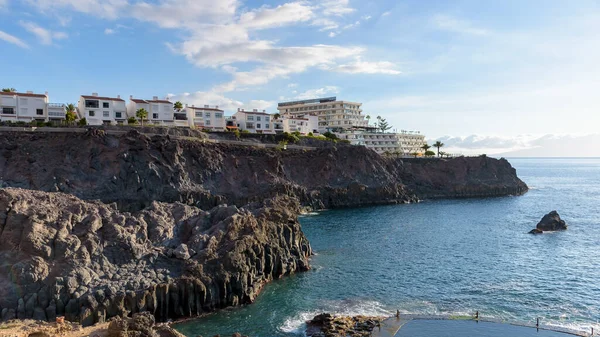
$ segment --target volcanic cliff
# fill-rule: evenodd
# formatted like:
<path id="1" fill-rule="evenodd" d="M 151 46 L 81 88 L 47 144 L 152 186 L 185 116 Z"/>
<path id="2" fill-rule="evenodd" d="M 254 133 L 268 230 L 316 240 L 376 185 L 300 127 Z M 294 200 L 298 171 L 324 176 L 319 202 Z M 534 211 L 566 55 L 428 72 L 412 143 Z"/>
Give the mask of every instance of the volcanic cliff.
<path id="1" fill-rule="evenodd" d="M 498 196 L 525 193 L 527 188 L 507 161 L 484 157 L 448 159 L 402 159 L 382 157 L 365 148 L 345 145 L 327 146 L 313 150 L 282 150 L 207 143 L 202 140 L 185 140 L 162 136 L 147 137 L 134 131 L 115 137 L 96 129 L 83 133 L 33 133 L 11 132 L 0 133 L 0 245 L 0 307 L 2 319 L 21 318 L 52 319 L 59 314 L 86 325 L 103 321 L 109 317 L 149 311 L 160 320 L 193 316 L 220 308 L 252 302 L 265 283 L 288 274 L 309 269 L 310 245 L 302 232 L 297 216 L 304 206 L 314 209 L 414 202 L 424 198 Z"/>

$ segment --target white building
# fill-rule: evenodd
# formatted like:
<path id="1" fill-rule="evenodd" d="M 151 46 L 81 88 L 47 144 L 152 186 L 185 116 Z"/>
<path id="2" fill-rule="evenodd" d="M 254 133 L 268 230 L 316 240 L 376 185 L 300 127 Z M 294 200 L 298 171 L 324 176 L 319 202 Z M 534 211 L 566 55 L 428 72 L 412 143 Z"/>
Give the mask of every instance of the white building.
<path id="1" fill-rule="evenodd" d="M 319 117 L 315 115 L 308 114 L 295 116 L 290 114 L 282 115 L 280 119 L 283 127 L 283 132 L 290 132 L 288 133 L 298 132 L 303 135 L 308 135 L 309 133 L 318 134 Z"/>
<path id="2" fill-rule="evenodd" d="M 130 96 L 130 101 L 127 106 L 127 117 L 136 117 L 136 112 L 140 109 L 145 109 L 148 113 L 148 120 L 153 124 L 168 126 L 174 126 L 174 112 L 173 103 L 166 99 L 161 101 L 157 96 L 154 96 L 152 100 L 136 99 Z"/>
<path id="3" fill-rule="evenodd" d="M 186 114 L 190 122 L 190 126 L 194 128 L 202 129 L 206 129 L 216 131 L 226 131 L 226 120 L 224 115 L 224 111 L 217 106 L 213 107 L 206 105 L 202 107 L 189 106 L 186 104 L 185 108 L 180 112 Z"/>
<path id="4" fill-rule="evenodd" d="M 336 97 L 330 97 L 326 98 L 320 98 L 300 101 L 284 102 L 278 104 L 278 110 L 281 115 L 288 114 L 288 113 L 296 116 L 310 114 L 318 116 L 319 122 L 318 128 L 320 132 L 348 129 L 355 127 L 364 127 L 368 126 L 368 122 L 363 114 L 361 109 L 362 103 L 343 101 L 338 101 Z"/>
<path id="5" fill-rule="evenodd" d="M 334 133 L 341 139 L 348 140 L 353 145 L 361 145 L 373 150 L 380 154 L 386 153 L 394 154 L 405 157 L 411 156 L 415 153 L 423 154 L 422 146 L 426 144 L 425 140 L 425 136 L 417 132 L 402 131 L 401 133 L 387 133 L 375 132 L 369 129 L 346 132 Z"/>
<path id="6" fill-rule="evenodd" d="M 90 96 L 82 95 L 79 100 L 78 105 L 79 118 L 86 118 L 88 125 L 101 125 L 105 124 L 109 125 L 120 124 L 125 124 L 127 117 L 127 111 L 126 102 L 118 96 L 115 98 L 98 96 L 98 93 L 94 93 Z"/>
<path id="7" fill-rule="evenodd" d="M 65 119 L 65 104 L 49 103 L 48 93 L 38 94 L 29 91 L 25 93 L 11 92 L 0 92 L 0 120 L 4 121 L 21 122 L 44 121 L 61 121 Z"/>
<path id="8" fill-rule="evenodd" d="M 272 116 L 264 111 L 266 110 L 258 111 L 256 108 L 252 111 L 246 111 L 243 109 L 239 109 L 231 118 L 240 130 L 246 130 L 251 133 L 274 134 L 275 132 L 273 123 Z"/>

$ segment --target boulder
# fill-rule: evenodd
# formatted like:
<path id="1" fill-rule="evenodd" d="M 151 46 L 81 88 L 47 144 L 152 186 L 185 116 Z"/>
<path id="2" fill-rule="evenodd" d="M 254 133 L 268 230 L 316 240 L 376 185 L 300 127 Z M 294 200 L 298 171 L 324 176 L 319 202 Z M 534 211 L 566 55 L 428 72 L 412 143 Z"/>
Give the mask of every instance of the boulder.
<path id="1" fill-rule="evenodd" d="M 561 219 L 557 211 L 552 211 L 544 216 L 541 220 L 537 225 L 536 228 L 529 232 L 531 234 L 540 234 L 546 231 L 553 231 L 566 230 L 568 227 L 565 222 L 565 221 Z"/>
<path id="2" fill-rule="evenodd" d="M 179 259 L 183 260 L 187 260 L 190 258 L 190 254 L 188 250 L 188 248 L 186 244 L 180 244 L 173 252 L 174 256 Z"/>

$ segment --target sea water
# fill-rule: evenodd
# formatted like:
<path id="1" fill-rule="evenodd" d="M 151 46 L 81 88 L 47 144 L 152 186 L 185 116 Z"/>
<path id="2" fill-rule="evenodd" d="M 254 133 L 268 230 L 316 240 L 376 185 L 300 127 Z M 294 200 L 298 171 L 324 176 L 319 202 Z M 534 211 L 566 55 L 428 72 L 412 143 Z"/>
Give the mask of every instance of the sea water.
<path id="1" fill-rule="evenodd" d="M 592 326 L 600 327 L 600 159 L 510 159 L 519 176 L 531 187 L 526 195 L 496 198 L 439 200 L 414 204 L 325 211 L 301 218 L 303 229 L 317 255 L 311 259 L 312 270 L 276 281 L 266 286 L 254 304 L 209 315 L 175 327 L 188 336 L 230 335 L 234 332 L 255 336 L 302 336 L 305 321 L 322 312 L 350 315 L 391 315 L 398 309 L 401 313 L 469 315 L 479 310 L 481 317 L 519 322 L 534 322 L 538 316 L 543 324 L 589 331 Z M 527 234 L 545 214 L 556 209 L 569 226 L 568 231 L 536 235 Z"/>

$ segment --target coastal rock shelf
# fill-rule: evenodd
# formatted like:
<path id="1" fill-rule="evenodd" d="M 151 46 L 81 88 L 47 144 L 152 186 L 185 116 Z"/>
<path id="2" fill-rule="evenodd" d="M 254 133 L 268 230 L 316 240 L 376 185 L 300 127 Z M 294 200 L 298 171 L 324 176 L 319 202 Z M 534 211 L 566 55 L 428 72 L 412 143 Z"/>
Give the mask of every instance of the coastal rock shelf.
<path id="1" fill-rule="evenodd" d="M 225 203 L 239 206 L 279 195 L 286 195 L 297 198 L 302 205 L 316 209 L 414 202 L 420 199 L 458 197 L 477 197 L 519 195 L 527 192 L 527 185 L 521 181 L 508 161 L 486 157 L 446 159 L 404 159 L 383 157 L 364 147 L 341 144 L 334 147 L 329 146 L 310 151 L 266 149 L 207 143 L 201 141 L 171 139 L 167 136 L 156 136 L 149 138 L 134 131 L 121 136 L 106 135 L 101 130 L 91 129 L 85 134 L 50 133 L 40 134 L 14 133 L 0 133 L 0 172 L 2 187 L 14 187 L 72 194 L 84 200 L 101 200 L 106 203 L 115 203 L 120 210 L 141 210 L 155 201 L 184 203 L 206 209 Z"/>
<path id="2" fill-rule="evenodd" d="M 296 219 L 301 207 L 296 201 L 286 197 L 278 197 L 241 208 L 223 205 L 207 211 L 177 203 L 169 204 L 154 202 L 147 209 L 133 214 L 119 211 L 113 206 L 97 202 L 87 202 L 70 195 L 17 189 L 2 189 L 0 193 L 0 306 L 2 320 L 19 319 L 53 320 L 58 316 L 87 325 L 104 322 L 108 318 L 146 311 L 153 313 L 160 320 L 194 316 L 217 309 L 252 302 L 265 283 L 288 274 L 309 269 L 308 258 L 313 252 Z M 178 254 L 184 246 L 187 254 Z"/>

